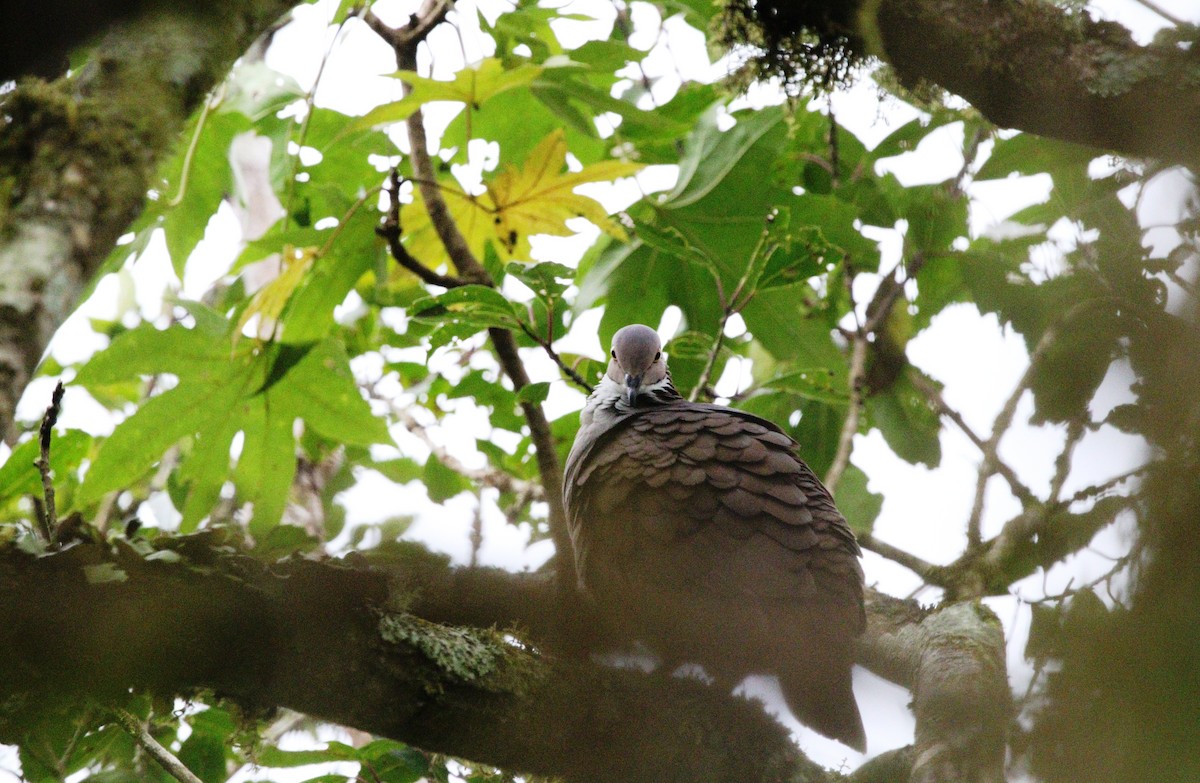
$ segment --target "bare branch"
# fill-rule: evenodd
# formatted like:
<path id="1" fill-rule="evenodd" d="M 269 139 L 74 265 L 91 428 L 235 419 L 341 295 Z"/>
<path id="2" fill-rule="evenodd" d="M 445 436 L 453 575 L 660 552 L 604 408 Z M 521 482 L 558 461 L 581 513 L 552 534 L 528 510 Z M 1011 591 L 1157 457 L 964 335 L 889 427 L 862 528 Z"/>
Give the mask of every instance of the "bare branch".
<path id="1" fill-rule="evenodd" d="M 850 394 L 849 406 L 839 437 L 837 450 L 833 461 L 823 480 L 826 487 L 833 492 L 849 464 L 853 438 L 857 431 L 863 405 L 866 361 L 868 341 L 864 333 L 860 332 L 854 335 L 851 345 L 848 382 Z"/>
<path id="2" fill-rule="evenodd" d="M 939 412 L 948 418 L 983 452 L 988 448 L 986 443 L 968 424 L 959 412 L 948 405 L 940 391 L 924 374 L 914 369 L 909 374 L 909 379 L 918 390 L 925 394 Z M 1024 504 L 1037 502 L 1036 496 L 1020 481 L 1011 467 L 999 460 L 995 466 L 996 472 L 1006 480 L 1015 496 Z"/>
<path id="3" fill-rule="evenodd" d="M 181 783 L 204 783 L 201 779 L 193 773 L 173 754 L 153 737 L 143 723 L 127 711 L 120 709 L 111 711 L 116 720 L 134 739 L 141 746 L 173 777 Z"/>
<path id="4" fill-rule="evenodd" d="M 393 169 L 389 176 L 386 191 L 389 195 L 389 209 L 383 223 L 375 228 L 376 233 L 385 240 L 393 259 L 403 268 L 411 272 L 425 283 L 450 289 L 463 285 L 467 282 L 456 277 L 442 274 L 428 268 L 411 255 L 401 241 L 402 232 L 399 195 L 400 177 L 397 169 Z"/>
<path id="5" fill-rule="evenodd" d="M 946 586 L 945 568 L 928 562 L 906 551 L 900 549 L 875 537 L 871 532 L 855 534 L 859 543 L 864 548 L 901 565 L 918 575 L 928 584 L 938 586 Z"/>
<path id="6" fill-rule="evenodd" d="M 53 428 L 60 412 L 64 388 L 63 383 L 59 380 L 52 394 L 51 403 L 44 414 L 39 430 L 40 456 L 33 462 L 40 475 L 43 492 L 44 504 L 40 508 L 38 518 L 40 529 L 44 542 L 48 546 L 53 546 L 55 541 L 55 531 L 58 525 L 55 495 L 50 462 L 50 453 Z"/>
<path id="7" fill-rule="evenodd" d="M 551 342 L 535 334 L 528 324 L 522 321 L 520 325 L 524 333 L 542 347 L 547 355 L 560 369 L 562 373 L 586 394 L 590 394 L 593 390 L 591 385 L 572 367 L 566 364 L 560 355 L 554 349 Z"/>

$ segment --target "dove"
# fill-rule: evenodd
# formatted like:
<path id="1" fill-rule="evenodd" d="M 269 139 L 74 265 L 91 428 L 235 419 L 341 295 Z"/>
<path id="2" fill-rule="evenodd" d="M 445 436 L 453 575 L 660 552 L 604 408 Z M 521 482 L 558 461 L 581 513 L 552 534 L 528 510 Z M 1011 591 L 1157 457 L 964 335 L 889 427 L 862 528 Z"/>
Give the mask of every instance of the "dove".
<path id="1" fill-rule="evenodd" d="M 565 470 L 564 500 L 580 591 L 609 635 L 646 646 L 669 667 L 698 663 L 715 682 L 731 689 L 749 674 L 776 675 L 791 713 L 809 727 L 860 751 L 865 749 L 864 726 L 851 688 L 854 642 L 865 626 L 860 550 L 851 530 L 826 488 L 797 454 L 798 445 L 775 424 L 747 412 L 719 405 L 688 402 L 674 388 L 657 332 L 635 323 L 615 333 L 608 370 L 587 400 Z"/>

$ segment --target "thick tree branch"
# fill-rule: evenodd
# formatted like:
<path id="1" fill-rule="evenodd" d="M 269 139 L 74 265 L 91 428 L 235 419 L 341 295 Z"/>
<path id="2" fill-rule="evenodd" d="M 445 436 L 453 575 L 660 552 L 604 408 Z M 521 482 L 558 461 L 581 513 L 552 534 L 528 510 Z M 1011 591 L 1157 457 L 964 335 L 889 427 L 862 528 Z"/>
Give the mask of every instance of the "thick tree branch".
<path id="1" fill-rule="evenodd" d="M 971 781 L 1001 783 L 1004 779 L 1005 736 L 1011 716 L 1011 698 L 1006 675 L 1004 636 L 997 617 L 978 602 L 956 603 L 927 614 L 913 604 L 869 590 L 867 596 L 868 626 L 860 644 L 859 661 L 878 674 L 912 689 L 917 725 L 911 781 Z"/>
<path id="2" fill-rule="evenodd" d="M 11 440 L 14 408 L 54 331 L 69 315 L 117 239 L 142 209 L 158 161 L 172 149 L 179 129 L 210 88 L 225 75 L 234 59 L 292 3 L 263 1 L 249 4 L 231 1 L 163 7 L 111 30 L 98 46 L 92 63 L 72 78 L 49 84 L 31 80 L 0 99 L 0 182 L 7 182 L 0 208 L 0 350 L 0 437 Z"/>
<path id="3" fill-rule="evenodd" d="M 1094 21 L 1087 15 L 1044 3 L 999 3 L 976 0 L 945 2 L 938 0 L 879 0 L 864 5 L 858 28 L 872 54 L 881 55 L 906 82 L 931 81 L 967 100 L 995 124 L 1125 154 L 1188 163 L 1200 160 L 1200 92 L 1195 86 L 1199 67 L 1192 51 L 1172 44 L 1138 46 L 1120 24 Z"/>
<path id="4" fill-rule="evenodd" d="M 208 687 L 252 706 L 282 706 L 434 750 L 504 767 L 576 780 L 706 781 L 832 780 L 798 753 L 786 733 L 756 705 L 687 679 L 597 667 L 569 654 L 551 655 L 563 642 L 553 575 L 456 568 L 417 547 L 358 555 L 347 561 L 263 563 L 232 551 L 219 531 L 167 541 L 170 555 L 146 559 L 146 545 L 80 543 L 62 553 L 36 558 L 11 547 L 0 551 L 0 589 L 23 600 L 0 603 L 0 691 L 25 708 L 0 715 L 0 741 L 15 741 L 42 714 L 87 698 L 119 702 L 131 687 L 169 696 Z M 1008 712 L 1002 635 L 993 615 L 973 602 L 932 611 L 868 590 L 868 630 L 860 642 L 859 660 L 875 672 L 913 690 L 919 726 L 914 780 L 996 780 Z M 471 628 L 510 628 L 522 643 L 495 632 Z M 583 606 L 576 622 L 593 629 Z M 614 641 L 592 639 L 598 650 Z"/>
<path id="5" fill-rule="evenodd" d="M 36 558 L 10 548 L 0 553 L 0 587 L 23 600 L 0 604 L 0 691 L 10 706 L 0 718 L 0 741 L 16 741 L 38 717 L 89 698 L 120 703 L 131 687 L 166 696 L 208 687 L 248 705 L 292 707 L 310 715 L 484 763 L 577 781 L 612 780 L 636 782 L 832 780 L 797 751 L 784 730 L 751 701 L 730 696 L 694 680 L 599 667 L 573 658 L 554 658 L 496 632 L 445 626 L 418 614 L 441 588 L 435 576 L 461 587 L 446 565 L 426 555 L 392 581 L 381 571 L 326 561 L 265 565 L 245 556 L 223 553 L 217 536 L 176 540 L 178 558 L 147 559 L 130 544 L 81 544 L 58 555 Z M 554 607 L 554 593 L 545 580 L 508 575 L 507 583 L 540 587 L 539 607 Z M 493 590 L 505 583 L 497 572 L 486 573 L 482 584 Z"/>

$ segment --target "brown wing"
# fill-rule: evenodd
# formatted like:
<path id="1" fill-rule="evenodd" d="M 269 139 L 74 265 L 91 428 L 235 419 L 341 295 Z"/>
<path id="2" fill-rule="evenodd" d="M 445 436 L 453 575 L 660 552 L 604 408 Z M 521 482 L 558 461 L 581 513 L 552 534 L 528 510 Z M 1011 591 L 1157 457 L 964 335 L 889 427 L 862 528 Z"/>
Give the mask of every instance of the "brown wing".
<path id="1" fill-rule="evenodd" d="M 599 544 L 602 548 L 637 561 L 655 560 L 649 582 L 703 583 L 707 590 L 737 595 L 800 600 L 824 594 L 855 608 L 851 624 L 855 633 L 862 629 L 862 578 L 855 538 L 824 486 L 795 453 L 795 442 L 757 417 L 722 407 L 684 404 L 648 410 L 634 416 L 601 439 L 569 477 L 568 508 L 585 587 L 589 576 L 589 553 L 600 534 L 623 539 Z M 686 551 L 696 547 L 712 547 L 721 536 L 739 544 L 717 546 L 723 557 L 716 558 Z M 662 547 L 666 562 L 653 556 Z M 703 566 L 699 571 L 679 572 L 693 566 Z"/>
<path id="2" fill-rule="evenodd" d="M 849 687 L 852 641 L 863 629 L 862 573 L 853 534 L 820 481 L 795 454 L 795 442 L 760 418 L 722 407 L 683 403 L 639 412 L 600 437 L 584 454 L 572 456 L 567 493 L 568 511 L 580 580 L 607 620 L 618 632 L 645 641 L 669 661 L 699 660 L 713 676 L 735 682 L 750 672 L 779 673 L 794 712 L 817 730 L 859 744 L 862 729 Z"/>

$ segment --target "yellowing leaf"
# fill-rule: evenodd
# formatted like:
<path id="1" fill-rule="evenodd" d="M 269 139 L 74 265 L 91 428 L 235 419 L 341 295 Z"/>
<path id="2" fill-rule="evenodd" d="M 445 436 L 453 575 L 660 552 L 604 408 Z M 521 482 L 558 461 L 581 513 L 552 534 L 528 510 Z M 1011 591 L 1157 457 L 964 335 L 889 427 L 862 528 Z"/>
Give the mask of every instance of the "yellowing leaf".
<path id="1" fill-rule="evenodd" d="M 486 241 L 495 237 L 493 225 L 495 211 L 489 195 L 470 196 L 454 185 L 446 184 L 440 188 L 451 217 L 476 258 L 482 258 Z M 443 265 L 446 258 L 445 249 L 429 217 L 424 200 L 417 188 L 412 204 L 404 205 L 401 212 L 401 221 L 405 245 L 410 254 L 425 265 L 435 269 Z"/>
<path id="2" fill-rule="evenodd" d="M 240 338 L 244 326 L 256 315 L 261 316 L 258 331 L 259 337 L 268 337 L 273 333 L 284 308 L 317 257 L 317 248 L 309 247 L 301 249 L 285 246 L 281 259 L 282 268 L 279 275 L 256 292 L 240 318 L 233 333 L 235 343 Z"/>
<path id="3" fill-rule="evenodd" d="M 516 247 L 535 234 L 565 236 L 571 233 L 564 224 L 569 218 L 584 217 L 614 237 L 625 238 L 625 233 L 619 224 L 611 220 L 602 205 L 590 197 L 575 193 L 574 188 L 586 183 L 608 181 L 632 174 L 641 169 L 641 164 L 611 160 L 590 165 L 577 172 L 563 171 L 566 163 L 567 146 L 563 129 L 556 129 L 540 142 L 520 169 L 509 166 L 488 185 L 488 194 L 496 208 L 493 223 L 497 242 L 511 255 Z"/>
<path id="4" fill-rule="evenodd" d="M 474 255 L 482 259 L 487 241 L 494 243 L 502 260 L 528 260 L 530 253 L 529 237 L 536 234 L 567 236 L 573 232 L 564 225 L 571 218 L 584 217 L 615 237 L 624 238 L 626 234 L 595 199 L 574 192 L 575 187 L 586 183 L 608 181 L 632 174 L 641 169 L 641 164 L 618 161 L 605 161 L 590 165 L 577 172 L 565 171 L 567 146 L 563 130 L 557 129 L 540 142 L 520 168 L 509 166 L 489 183 L 485 193 L 473 197 L 450 185 L 442 185 L 442 193 L 451 215 Z M 403 207 L 401 218 L 405 245 L 411 255 L 432 268 L 440 266 L 445 258 L 445 252 L 418 190 L 412 204 Z"/>
<path id="5" fill-rule="evenodd" d="M 512 89 L 529 85 L 543 72 L 543 66 L 523 64 L 506 71 L 497 58 L 487 58 L 458 72 L 452 81 L 440 81 L 421 76 L 412 71 L 399 71 L 394 75 L 411 87 L 411 92 L 401 100 L 376 107 L 350 125 L 348 130 L 358 130 L 404 120 L 423 104 L 434 101 L 448 101 L 465 103 L 470 108 L 477 108 L 490 98 Z"/>

